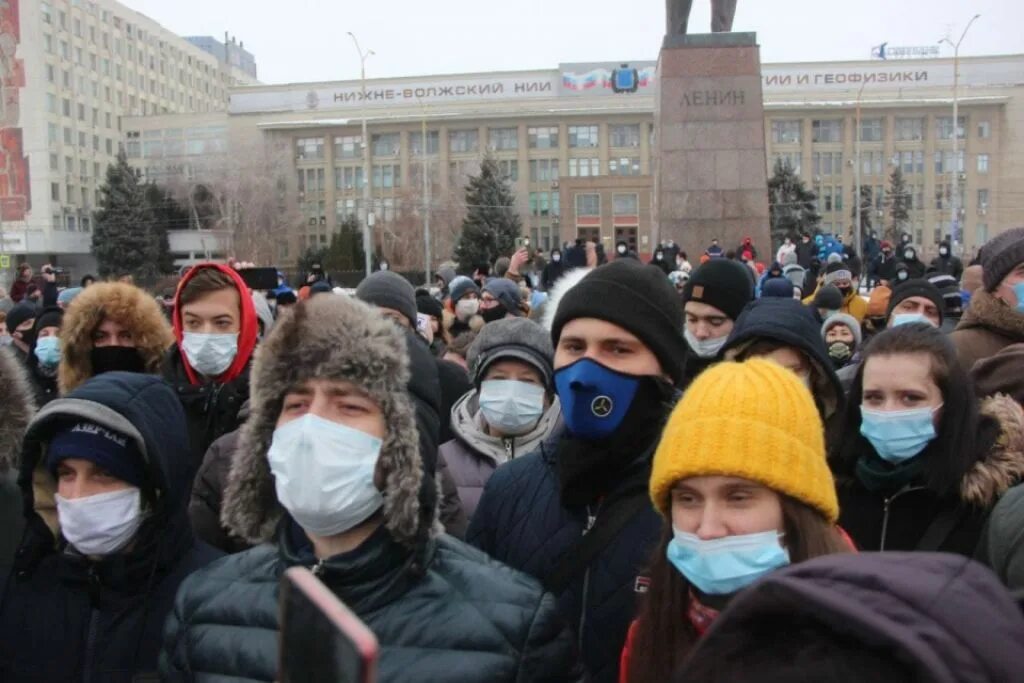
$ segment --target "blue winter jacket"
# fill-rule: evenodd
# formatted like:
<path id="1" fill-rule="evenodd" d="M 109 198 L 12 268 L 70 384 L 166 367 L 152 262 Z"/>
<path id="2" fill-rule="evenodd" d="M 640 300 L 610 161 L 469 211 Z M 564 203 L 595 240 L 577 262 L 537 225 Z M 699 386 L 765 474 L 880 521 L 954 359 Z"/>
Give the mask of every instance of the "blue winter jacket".
<path id="1" fill-rule="evenodd" d="M 534 453 L 516 459 L 498 468 L 488 482 L 467 534 L 467 541 L 499 560 L 543 581 L 581 540 L 591 514 L 600 525 L 602 506 L 626 493 L 645 495 L 650 471 L 650 453 L 639 461 L 639 469 L 598 505 L 575 508 L 563 507 L 560 497 L 556 457 L 561 434 L 557 432 Z M 562 617 L 575 629 L 585 666 L 595 683 L 615 683 L 618 679 L 620 654 L 631 622 L 635 615 L 638 594 L 644 592 L 648 584 L 646 569 L 661 529 L 661 517 L 648 505 L 635 515 L 618 534 L 590 563 L 557 598 Z"/>

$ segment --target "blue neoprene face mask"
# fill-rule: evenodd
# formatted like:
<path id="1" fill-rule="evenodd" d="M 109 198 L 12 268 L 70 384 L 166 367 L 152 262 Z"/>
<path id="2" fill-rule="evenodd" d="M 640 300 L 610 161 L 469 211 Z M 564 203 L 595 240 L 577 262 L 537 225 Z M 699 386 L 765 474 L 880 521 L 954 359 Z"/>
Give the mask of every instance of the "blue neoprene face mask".
<path id="1" fill-rule="evenodd" d="M 585 358 L 558 370 L 554 375 L 556 390 L 562 405 L 563 418 L 569 431 L 574 437 L 592 440 L 607 438 L 617 430 L 628 412 L 637 392 L 641 378 L 615 371 L 589 358 Z"/>

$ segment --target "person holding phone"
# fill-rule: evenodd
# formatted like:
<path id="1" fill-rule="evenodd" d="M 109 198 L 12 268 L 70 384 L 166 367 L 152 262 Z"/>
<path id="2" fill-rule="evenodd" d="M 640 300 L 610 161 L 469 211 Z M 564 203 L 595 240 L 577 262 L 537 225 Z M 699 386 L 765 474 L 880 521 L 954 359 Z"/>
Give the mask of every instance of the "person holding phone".
<path id="1" fill-rule="evenodd" d="M 553 599 L 537 582 L 438 531 L 433 463 L 421 456 L 409 383 L 410 373 L 405 332 L 362 301 L 341 297 L 319 297 L 299 304 L 293 314 L 279 321 L 256 355 L 252 373 L 252 412 L 235 450 L 221 518 L 236 535 L 262 545 L 224 559 L 190 577 L 182 587 L 166 629 L 161 674 L 164 681 L 224 680 L 275 681 L 279 656 L 278 577 L 290 566 L 306 566 L 374 632 L 380 644 L 379 682 L 582 681 L 572 637 L 558 619 Z"/>

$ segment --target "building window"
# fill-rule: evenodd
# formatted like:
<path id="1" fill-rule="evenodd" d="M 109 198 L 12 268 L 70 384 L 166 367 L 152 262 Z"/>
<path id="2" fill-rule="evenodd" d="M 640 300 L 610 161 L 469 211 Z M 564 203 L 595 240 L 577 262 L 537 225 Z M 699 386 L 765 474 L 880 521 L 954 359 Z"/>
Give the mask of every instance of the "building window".
<path id="1" fill-rule="evenodd" d="M 982 245 L 988 242 L 988 225 L 985 223 L 979 223 L 976 227 L 976 245 Z"/>
<path id="2" fill-rule="evenodd" d="M 374 165 L 372 170 L 373 174 L 372 179 L 372 186 L 376 188 L 384 188 L 388 189 L 400 187 L 401 181 L 401 177 L 400 166 L 387 164 L 389 165 Z"/>
<path id="3" fill-rule="evenodd" d="M 51 183 L 51 200 L 56 202 L 60 201 L 60 183 Z"/>
<path id="4" fill-rule="evenodd" d="M 376 157 L 397 156 L 400 150 L 401 138 L 400 133 L 371 134 L 371 145 L 372 155 Z"/>
<path id="5" fill-rule="evenodd" d="M 412 132 L 409 137 L 410 154 L 414 156 L 423 156 L 424 152 L 422 139 L 423 137 L 422 132 Z M 435 155 L 439 153 L 439 131 L 427 131 L 427 136 L 426 155 Z"/>
<path id="6" fill-rule="evenodd" d="M 559 163 L 557 159 L 537 159 L 529 161 L 529 178 L 530 182 L 539 182 L 543 183 L 557 181 L 559 177 Z"/>
<path id="7" fill-rule="evenodd" d="M 904 175 L 920 174 L 924 172 L 924 152 L 920 150 L 915 151 L 905 151 L 897 152 L 895 156 L 897 165 L 901 170 Z"/>
<path id="8" fill-rule="evenodd" d="M 802 168 L 802 154 L 799 152 L 776 152 L 772 154 L 772 164 L 773 170 L 780 161 L 783 166 L 789 166 L 793 171 L 797 175 L 801 174 Z"/>
<path id="9" fill-rule="evenodd" d="M 641 175 L 641 165 L 639 156 L 632 158 L 609 159 L 609 175 L 626 176 L 632 176 Z"/>
<path id="10" fill-rule="evenodd" d="M 599 126 L 595 125 L 586 125 L 584 126 L 568 126 L 568 132 L 569 148 L 593 148 L 599 146 Z"/>
<path id="11" fill-rule="evenodd" d="M 632 193 L 627 194 L 613 194 L 613 215 L 618 216 L 635 216 L 639 214 L 639 203 L 638 194 Z"/>
<path id="12" fill-rule="evenodd" d="M 323 168 L 298 169 L 297 173 L 297 181 L 298 191 L 302 194 L 315 194 L 322 193 L 325 188 L 325 174 Z"/>
<path id="13" fill-rule="evenodd" d="M 575 198 L 576 204 L 576 213 L 578 217 L 593 217 L 601 215 L 600 206 L 600 194 L 577 194 Z"/>
<path id="14" fill-rule="evenodd" d="M 73 145 L 73 136 L 71 128 L 64 127 L 63 130 L 63 136 L 64 144 L 69 145 Z"/>
<path id="15" fill-rule="evenodd" d="M 936 117 L 936 137 L 940 140 L 951 140 L 953 136 L 953 122 L 952 117 Z M 965 136 L 966 117 L 958 117 L 957 122 L 957 135 L 958 139 L 965 139 L 966 135 Z"/>
<path id="16" fill-rule="evenodd" d="M 518 128 L 491 128 L 489 131 L 489 149 L 498 151 L 518 150 Z"/>
<path id="17" fill-rule="evenodd" d="M 362 154 L 361 136 L 340 136 L 334 138 L 334 154 L 336 158 L 349 159 L 361 158 Z"/>
<path id="18" fill-rule="evenodd" d="M 990 122 L 986 120 L 984 121 L 979 121 L 977 131 L 978 129 L 978 137 L 982 139 L 988 139 L 991 134 Z"/>
<path id="19" fill-rule="evenodd" d="M 989 204 L 989 189 L 977 189 L 977 204 L 979 209 L 987 209 Z"/>
<path id="20" fill-rule="evenodd" d="M 465 130 L 455 130 L 449 131 L 449 151 L 453 153 L 473 153 L 479 151 L 479 131 L 476 129 L 467 129 Z"/>
<path id="21" fill-rule="evenodd" d="M 817 143 L 837 143 L 842 141 L 842 121 L 837 119 L 826 119 L 822 120 L 812 120 L 812 142 Z"/>
<path id="22" fill-rule="evenodd" d="M 801 140 L 801 121 L 797 120 L 772 120 L 771 124 L 772 142 L 776 144 L 798 144 Z"/>
<path id="23" fill-rule="evenodd" d="M 362 201 L 358 199 L 336 199 L 336 222 L 340 223 L 350 217 L 358 218 L 360 216 L 362 207 Z"/>
<path id="24" fill-rule="evenodd" d="M 298 161 L 306 160 L 323 159 L 324 153 L 324 137 L 317 137 L 315 138 L 302 138 L 296 139 L 296 157 Z"/>
<path id="25" fill-rule="evenodd" d="M 879 175 L 883 173 L 883 167 L 884 153 L 880 151 L 874 151 L 872 152 L 863 152 L 860 154 L 861 166 L 861 173 L 865 175 Z"/>
<path id="26" fill-rule="evenodd" d="M 639 148 L 641 135 L 639 124 L 617 124 L 609 126 L 609 146 L 615 148 Z"/>
<path id="27" fill-rule="evenodd" d="M 528 128 L 528 143 L 530 149 L 551 149 L 558 148 L 559 144 L 559 128 L 556 126 L 548 127 L 532 127 Z"/>
<path id="28" fill-rule="evenodd" d="M 50 170 L 55 171 L 59 171 L 59 159 L 58 155 L 54 153 L 49 153 L 49 166 Z"/>
<path id="29" fill-rule="evenodd" d="M 350 190 L 361 189 L 363 186 L 363 168 L 360 166 L 348 166 L 344 167 L 335 167 L 335 188 L 338 190 Z"/>
<path id="30" fill-rule="evenodd" d="M 53 23 L 52 10 L 48 2 L 40 2 L 40 10 L 41 18 L 44 23 L 51 24 Z"/>
<path id="31" fill-rule="evenodd" d="M 957 151 L 956 165 L 954 169 L 954 159 L 952 151 L 946 151 L 936 151 L 934 154 L 934 169 L 936 174 L 957 172 L 962 173 L 964 170 L 964 151 Z"/>
<path id="32" fill-rule="evenodd" d="M 503 160 L 505 159 L 497 161 L 500 173 L 506 179 L 512 182 L 518 182 L 519 177 L 518 164 L 518 160 Z"/>
<path id="33" fill-rule="evenodd" d="M 981 174 L 987 174 L 989 169 L 989 154 L 977 154 L 977 172 Z"/>
<path id="34" fill-rule="evenodd" d="M 862 142 L 882 142 L 884 139 L 884 121 L 880 118 L 872 118 L 870 119 L 861 119 L 860 134 Z"/>
<path id="35" fill-rule="evenodd" d="M 823 176 L 842 175 L 842 152 L 812 152 L 813 175 L 817 176 Z"/>
<path id="36" fill-rule="evenodd" d="M 557 192 L 552 193 L 548 192 L 531 192 L 528 197 L 529 201 L 529 209 L 530 215 L 537 217 L 546 217 L 558 214 L 558 202 L 559 196 Z"/>
<path id="37" fill-rule="evenodd" d="M 600 175 L 600 162 L 598 158 L 570 158 L 568 161 L 570 177 L 590 177 Z"/>

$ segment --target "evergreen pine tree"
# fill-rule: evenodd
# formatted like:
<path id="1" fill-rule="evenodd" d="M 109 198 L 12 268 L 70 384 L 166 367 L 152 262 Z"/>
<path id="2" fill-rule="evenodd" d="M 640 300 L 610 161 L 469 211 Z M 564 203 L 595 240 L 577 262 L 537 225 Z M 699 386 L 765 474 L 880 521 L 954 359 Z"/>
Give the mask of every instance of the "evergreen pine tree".
<path id="1" fill-rule="evenodd" d="M 153 183 L 144 186 L 144 194 L 150 217 L 149 223 L 151 230 L 150 236 L 153 241 L 151 248 L 155 258 L 156 274 L 168 274 L 174 271 L 173 257 L 170 252 L 168 237 L 168 230 L 185 230 L 190 228 L 190 219 L 187 211 L 164 189 Z"/>
<path id="2" fill-rule="evenodd" d="M 481 163 L 480 173 L 470 179 L 465 192 L 467 212 L 455 250 L 454 256 L 462 271 L 470 272 L 480 264 L 493 262 L 499 256 L 512 254 L 515 249 L 515 238 L 521 235 L 522 222 L 515 208 L 515 197 L 507 180 L 501 173 L 497 163 L 492 157 L 488 156 Z"/>
<path id="3" fill-rule="evenodd" d="M 159 269 L 159 239 L 154 239 L 151 212 L 148 207 L 145 187 L 140 181 L 139 174 L 128 165 L 125 155 L 122 150 L 114 163 L 108 166 L 105 181 L 101 188 L 100 208 L 95 214 L 94 221 L 95 225 L 92 235 L 92 252 L 98 261 L 100 277 L 109 277 L 129 274 L 142 281 L 148 281 L 156 275 Z"/>
<path id="4" fill-rule="evenodd" d="M 904 178 L 901 169 L 897 166 L 891 174 L 886 204 L 889 211 L 890 224 L 885 227 L 883 237 L 891 242 L 896 243 L 900 234 L 906 230 L 909 223 L 909 214 L 912 207 L 912 198 L 911 191 Z"/>
<path id="5" fill-rule="evenodd" d="M 349 215 L 344 220 L 332 237 L 330 244 L 321 257 L 324 268 L 327 272 L 358 271 L 363 269 L 365 264 L 362 243 L 361 225 L 355 216 Z"/>
<path id="6" fill-rule="evenodd" d="M 817 211 L 815 192 L 807 189 L 788 161 L 777 159 L 773 169 L 773 175 L 768 181 L 771 236 L 774 245 L 780 245 L 787 236 L 795 238 L 804 232 L 814 233 L 821 219 Z"/>
<path id="7" fill-rule="evenodd" d="M 860 189 L 861 219 L 861 233 L 862 239 L 866 236 L 870 235 L 872 228 L 872 213 L 874 210 L 874 200 L 872 187 L 868 185 L 862 185 Z M 857 208 L 855 202 L 851 207 L 851 217 L 853 221 L 851 224 L 851 232 L 855 237 L 857 228 L 856 221 Z"/>

